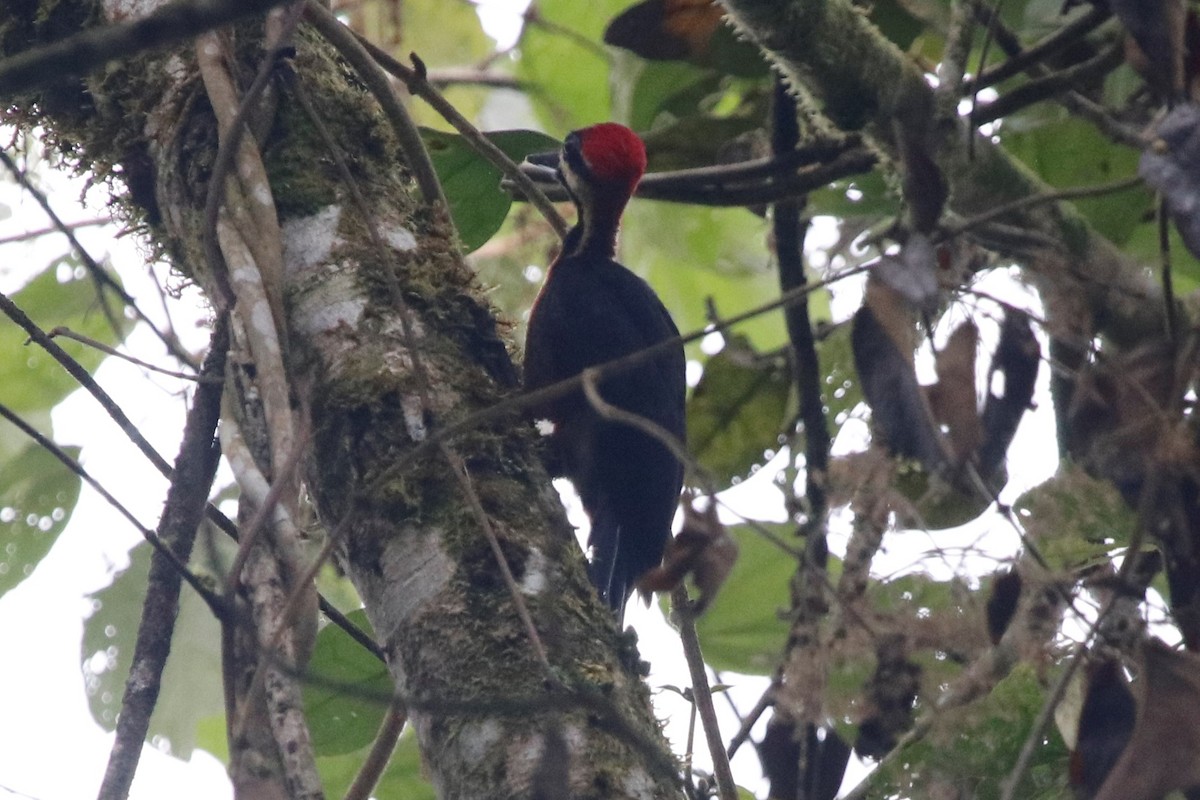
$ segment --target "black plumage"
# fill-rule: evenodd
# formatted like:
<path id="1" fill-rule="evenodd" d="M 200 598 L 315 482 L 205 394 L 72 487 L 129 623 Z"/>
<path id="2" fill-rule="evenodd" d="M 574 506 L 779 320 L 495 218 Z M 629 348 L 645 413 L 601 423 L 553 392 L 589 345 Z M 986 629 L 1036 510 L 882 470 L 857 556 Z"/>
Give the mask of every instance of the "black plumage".
<path id="1" fill-rule="evenodd" d="M 562 252 L 551 266 L 529 317 L 524 369 L 526 389 L 538 389 L 580 374 L 584 369 L 616 360 L 678 336 L 678 330 L 664 306 L 647 283 L 613 259 L 620 215 L 644 170 L 645 156 L 641 141 L 625 127 L 609 123 L 573 132 L 566 140 L 559 161 L 559 177 L 572 196 L 580 216 L 564 241 Z M 603 599 L 620 616 L 639 576 L 660 563 L 683 483 L 683 466 L 661 441 L 630 425 L 601 418 L 579 389 L 534 409 L 536 416 L 554 423 L 549 445 L 551 471 L 572 481 L 592 522 L 590 578 Z M 684 439 L 685 361 L 682 344 L 674 344 L 635 366 L 606 372 L 597 386 L 605 402 L 657 424 L 682 443 Z"/>

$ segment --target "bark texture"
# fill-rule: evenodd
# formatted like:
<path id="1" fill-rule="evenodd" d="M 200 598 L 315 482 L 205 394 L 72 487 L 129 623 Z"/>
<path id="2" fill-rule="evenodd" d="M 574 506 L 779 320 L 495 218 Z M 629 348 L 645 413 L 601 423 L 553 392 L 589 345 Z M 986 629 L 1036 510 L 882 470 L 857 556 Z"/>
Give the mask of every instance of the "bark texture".
<path id="1" fill-rule="evenodd" d="M 326 529 L 338 534 L 340 559 L 361 595 L 418 734 L 428 774 L 442 797 L 529 797 L 550 773 L 565 775 L 556 796 L 586 798 L 651 798 L 677 795 L 675 773 L 636 668 L 636 654 L 589 590 L 575 539 L 538 457 L 536 437 L 519 415 L 471 429 L 449 443 L 464 462 L 551 659 L 551 673 L 538 662 L 482 530 L 446 460 L 434 446 L 412 459 L 413 450 L 440 428 L 511 397 L 514 374 L 505 339 L 460 253 L 445 213 L 420 203 L 398 147 L 370 96 L 303 23 L 296 39 L 295 76 L 342 148 L 366 208 L 353 202 L 324 141 L 284 80 L 278 84 L 278 107 L 258 136 L 281 228 L 288 379 L 296 407 L 310 409 L 312 433 L 304 472 Z M 11 117 L 49 127 L 51 144 L 103 179 L 118 174 L 128 189 L 121 203 L 160 251 L 215 298 L 217 284 L 202 255 L 203 206 L 217 146 L 216 122 L 197 73 L 191 46 L 133 57 L 79 83 L 66 84 L 16 98 Z M 102 19 L 127 18 L 130 8 L 66 0 L 39 8 L 33 3 L 10 4 L 0 14 L 0 48 L 8 56 Z M 233 74 L 252 77 L 261 57 L 261 22 L 247 22 L 232 33 Z M 372 242 L 369 223 L 383 235 L 384 247 Z"/>

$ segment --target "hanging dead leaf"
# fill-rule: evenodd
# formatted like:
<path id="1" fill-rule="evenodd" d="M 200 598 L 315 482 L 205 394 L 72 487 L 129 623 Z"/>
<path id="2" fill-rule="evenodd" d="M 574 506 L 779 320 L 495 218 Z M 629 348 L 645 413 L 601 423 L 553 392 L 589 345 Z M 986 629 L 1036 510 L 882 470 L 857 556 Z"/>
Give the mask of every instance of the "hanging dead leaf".
<path id="1" fill-rule="evenodd" d="M 700 56 L 707 52 L 710 43 L 720 24 L 724 12 L 721 6 L 708 0 L 645 0 L 628 8 L 612 20 L 604 32 L 604 43 L 627 49 L 644 58 L 651 60 L 680 60 Z"/>
<path id="2" fill-rule="evenodd" d="M 831 728 L 819 729 L 815 725 L 798 723 L 777 708 L 768 722 L 762 741 L 756 746 L 765 775 L 770 783 L 769 796 L 773 798 L 793 798 L 804 797 L 813 800 L 834 800 L 842 783 L 851 752 L 849 745 Z"/>
<path id="3" fill-rule="evenodd" d="M 698 591 L 693 607 L 694 614 L 702 613 L 722 586 L 737 560 L 738 546 L 718 518 L 715 504 L 710 502 L 704 510 L 696 511 L 693 500 L 684 504 L 684 519 L 682 528 L 676 536 L 668 542 L 662 565 L 645 574 L 638 583 L 639 590 L 645 594 L 655 591 L 664 592 L 675 588 L 690 574 Z"/>
<path id="4" fill-rule="evenodd" d="M 864 397 L 871 408 L 871 421 L 884 446 L 897 457 L 915 459 L 927 470 L 936 473 L 946 467 L 948 460 L 924 396 L 912 367 L 912 349 L 900 350 L 891 331 L 900 328 L 896 336 L 903 336 L 906 331 L 896 324 L 899 314 L 878 302 L 871 302 L 871 289 L 869 284 L 868 301 L 854 316 L 851 345 Z M 888 315 L 890 330 L 876 316 L 875 308 L 882 308 Z M 875 296 L 880 296 L 881 290 L 877 287 Z M 894 290 L 881 287 L 894 295 Z"/>
<path id="5" fill-rule="evenodd" d="M 1024 412 L 1032 407 L 1032 400 L 1041 360 L 1041 351 L 1027 314 L 1012 308 L 1006 310 L 1000 336 L 989 371 L 989 389 L 982 416 L 982 444 L 979 450 L 978 469 L 981 476 L 987 482 L 1002 464 Z M 994 394 L 990 389 L 996 374 L 1003 377 L 1004 388 L 1000 394 Z"/>
<path id="6" fill-rule="evenodd" d="M 1137 698 L 1136 722 L 1128 742 L 1095 796 L 1095 800 L 1157 800 L 1170 791 L 1200 786 L 1200 656 L 1190 653 L 1174 651 L 1156 639 L 1143 643 L 1139 659 L 1140 668 L 1135 687 Z"/>
<path id="7" fill-rule="evenodd" d="M 1142 482 L 1149 469 L 1160 467 L 1160 455 L 1170 452 L 1169 444 L 1187 444 L 1186 440 L 1164 425 L 1174 385 L 1174 362 L 1170 345 L 1164 341 L 1157 341 L 1099 359 L 1079 373 L 1069 408 L 1066 439 L 1069 453 L 1089 471 L 1114 483 L 1128 503 L 1136 505 Z"/>
<path id="8" fill-rule="evenodd" d="M 979 333 L 977 326 L 968 320 L 955 329 L 942 349 L 936 354 L 935 367 L 938 381 L 926 390 L 934 420 L 946 427 L 954 463 L 961 464 L 974 456 L 985 438 L 976 403 L 975 380 L 975 364 Z"/>
<path id="9" fill-rule="evenodd" d="M 993 645 L 998 644 L 1007 629 L 1017 610 L 1022 590 L 1022 580 L 1018 571 L 1014 568 L 1004 573 L 999 573 L 993 578 L 990 594 L 986 604 L 985 613 L 989 636 Z"/>
<path id="10" fill-rule="evenodd" d="M 1144 76 L 1149 84 L 1168 97 L 1177 97 L 1183 92 L 1185 78 L 1186 28 L 1187 10 L 1184 0 L 1110 0 L 1110 7 L 1129 32 L 1126 48 L 1127 59 L 1132 67 Z"/>
<path id="11" fill-rule="evenodd" d="M 1087 664 L 1087 689 L 1080 712 L 1070 764 L 1070 783 L 1086 798 L 1093 798 L 1113 768 L 1129 740 L 1134 727 L 1136 712 L 1135 701 L 1120 663 L 1112 659 L 1100 659 Z"/>

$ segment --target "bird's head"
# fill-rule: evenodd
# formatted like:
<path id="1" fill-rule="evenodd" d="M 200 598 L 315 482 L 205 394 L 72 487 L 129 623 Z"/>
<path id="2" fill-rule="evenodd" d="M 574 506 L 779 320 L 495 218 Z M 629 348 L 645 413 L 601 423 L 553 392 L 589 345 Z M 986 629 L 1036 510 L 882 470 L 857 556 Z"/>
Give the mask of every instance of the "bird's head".
<path id="1" fill-rule="evenodd" d="M 571 132 L 564 141 L 559 166 L 564 181 L 571 192 L 577 196 L 591 195 L 597 189 L 620 192 L 627 198 L 631 196 L 646 167 L 646 154 L 643 142 L 631 129 L 616 123 L 602 123 Z"/>

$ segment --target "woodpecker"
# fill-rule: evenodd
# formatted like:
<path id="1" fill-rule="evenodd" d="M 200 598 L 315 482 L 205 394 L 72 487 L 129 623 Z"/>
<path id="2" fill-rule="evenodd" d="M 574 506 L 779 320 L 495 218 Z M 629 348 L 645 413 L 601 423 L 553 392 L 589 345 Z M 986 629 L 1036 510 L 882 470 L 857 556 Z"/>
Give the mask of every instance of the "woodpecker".
<path id="1" fill-rule="evenodd" d="M 678 331 L 666 308 L 648 284 L 614 259 L 620 217 L 646 167 L 645 145 L 629 128 L 613 123 L 604 123 L 569 133 L 557 158 L 557 176 L 577 208 L 577 222 L 565 238 L 560 255 L 551 265 L 529 316 L 525 349 L 524 378 L 526 389 L 535 390 L 578 375 L 585 370 L 678 337 Z M 552 422 L 547 463 L 553 474 L 571 479 L 591 520 L 589 577 L 601 597 L 621 621 L 626 602 L 641 575 L 660 564 L 683 483 L 683 466 L 661 441 L 630 425 L 601 418 L 580 389 L 533 409 L 535 416 Z M 685 358 L 682 344 L 672 344 L 636 366 L 608 372 L 597 385 L 605 402 L 657 424 L 682 443 L 685 438 Z"/>

